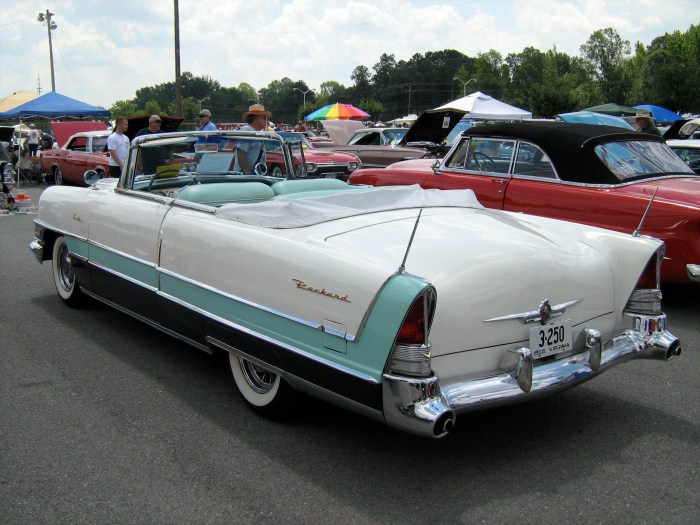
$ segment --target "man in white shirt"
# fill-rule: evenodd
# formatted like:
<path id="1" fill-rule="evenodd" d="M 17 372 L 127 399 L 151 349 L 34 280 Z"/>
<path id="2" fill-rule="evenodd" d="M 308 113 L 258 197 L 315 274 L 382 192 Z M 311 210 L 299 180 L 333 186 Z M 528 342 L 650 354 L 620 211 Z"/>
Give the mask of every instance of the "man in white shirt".
<path id="1" fill-rule="evenodd" d="M 39 133 L 34 124 L 30 124 L 30 128 L 27 134 L 26 141 L 30 156 L 35 158 L 38 154 L 39 140 Z"/>
<path id="2" fill-rule="evenodd" d="M 110 154 L 109 163 L 110 177 L 120 178 L 128 152 L 130 142 L 128 137 L 124 134 L 128 128 L 128 121 L 126 117 L 117 117 L 114 130 L 109 136 L 107 140 L 107 147 Z"/>

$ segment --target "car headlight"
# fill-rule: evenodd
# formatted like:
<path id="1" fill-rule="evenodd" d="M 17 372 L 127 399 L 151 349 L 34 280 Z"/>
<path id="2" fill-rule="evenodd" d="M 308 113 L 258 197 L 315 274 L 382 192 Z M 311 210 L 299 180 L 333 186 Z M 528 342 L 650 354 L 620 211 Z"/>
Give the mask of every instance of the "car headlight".
<path id="1" fill-rule="evenodd" d="M 307 172 L 309 173 L 313 173 L 317 171 L 318 170 L 318 166 L 314 163 L 307 163 Z"/>
<path id="2" fill-rule="evenodd" d="M 352 161 L 348 163 L 348 171 L 352 172 L 353 171 L 357 170 L 360 167 L 358 162 L 356 162 Z"/>

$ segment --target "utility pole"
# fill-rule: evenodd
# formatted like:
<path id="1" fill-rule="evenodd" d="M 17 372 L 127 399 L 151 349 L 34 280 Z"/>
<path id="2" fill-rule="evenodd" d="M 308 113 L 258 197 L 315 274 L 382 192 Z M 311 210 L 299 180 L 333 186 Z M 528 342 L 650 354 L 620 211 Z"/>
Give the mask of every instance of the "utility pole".
<path id="1" fill-rule="evenodd" d="M 175 53 L 175 84 L 176 110 L 177 116 L 182 117 L 183 115 L 181 82 L 180 61 L 180 51 L 179 28 L 179 11 L 178 0 L 174 0 L 174 35 L 175 43 L 174 41 Z"/>
<path id="2" fill-rule="evenodd" d="M 40 22 L 46 22 L 48 38 L 50 55 L 50 64 L 51 72 L 52 90 L 55 92 L 54 64 L 53 59 L 52 44 L 51 31 L 57 28 L 57 25 L 51 20 L 54 15 L 47 8 L 46 13 L 39 13 L 37 19 Z"/>

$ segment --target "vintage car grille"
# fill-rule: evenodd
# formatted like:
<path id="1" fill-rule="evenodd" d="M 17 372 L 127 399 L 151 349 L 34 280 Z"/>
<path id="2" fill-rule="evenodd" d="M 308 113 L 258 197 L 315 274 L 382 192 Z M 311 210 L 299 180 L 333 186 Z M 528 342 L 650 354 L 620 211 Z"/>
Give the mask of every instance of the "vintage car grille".
<path id="1" fill-rule="evenodd" d="M 314 171 L 308 170 L 308 178 L 336 178 L 347 181 L 353 170 L 349 170 L 347 163 L 333 163 L 333 164 L 309 163 L 312 164 L 311 168 L 315 167 Z"/>

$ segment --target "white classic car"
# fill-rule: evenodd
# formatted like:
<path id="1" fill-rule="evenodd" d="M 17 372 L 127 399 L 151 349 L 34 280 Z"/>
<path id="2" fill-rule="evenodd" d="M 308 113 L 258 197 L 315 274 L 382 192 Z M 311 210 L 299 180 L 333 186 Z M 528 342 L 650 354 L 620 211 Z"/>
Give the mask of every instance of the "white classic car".
<path id="1" fill-rule="evenodd" d="M 50 260 L 59 297 L 71 306 L 95 298 L 207 352 L 227 351 L 236 387 L 253 410 L 275 417 L 287 413 L 297 391 L 311 394 L 410 432 L 429 437 L 442 437 L 452 429 L 458 414 L 478 408 L 530 399 L 582 383 L 613 366 L 633 358 L 671 359 L 682 351 L 679 340 L 666 330 L 666 318 L 660 309 L 659 270 L 664 251 L 662 242 L 577 224 L 482 208 L 470 190 L 424 190 L 417 186 L 375 188 L 352 186 L 336 179 L 305 179 L 304 164 L 294 166 L 304 151 L 273 133 L 181 132 L 139 138 L 132 143 L 122 179 L 97 179 L 94 173 L 85 174 L 92 187 L 48 187 L 41 196 L 32 249 L 39 261 Z M 259 159 L 253 176 L 235 167 L 239 148 L 252 151 L 254 141 L 277 141 L 291 179 L 266 176 L 266 160 Z M 142 155 L 159 147 L 165 163 L 152 173 L 142 173 Z"/>

